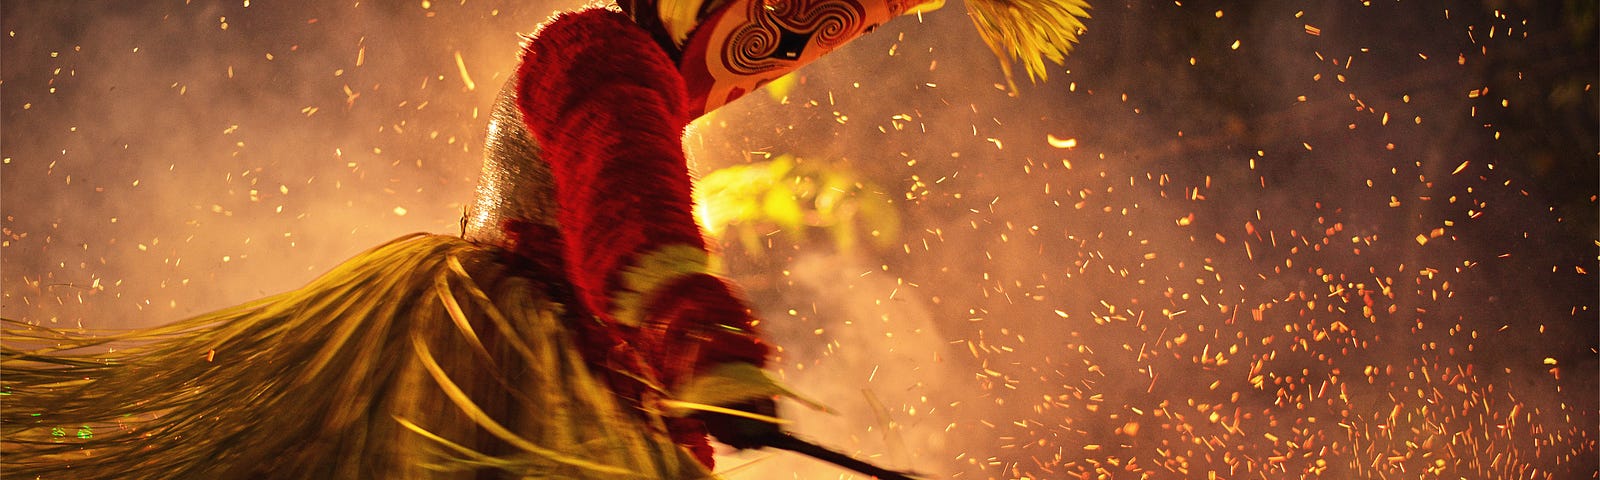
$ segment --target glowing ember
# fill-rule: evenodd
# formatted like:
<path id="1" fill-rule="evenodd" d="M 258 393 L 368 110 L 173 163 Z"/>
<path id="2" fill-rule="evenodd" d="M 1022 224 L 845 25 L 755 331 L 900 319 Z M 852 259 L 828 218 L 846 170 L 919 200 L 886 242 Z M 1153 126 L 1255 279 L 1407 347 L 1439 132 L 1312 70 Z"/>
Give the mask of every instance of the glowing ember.
<path id="1" fill-rule="evenodd" d="M 1047 82 L 1009 96 L 991 55 L 952 8 L 897 21 L 784 81 L 782 95 L 750 95 L 696 123 L 684 142 L 700 172 L 791 156 L 808 169 L 854 172 L 860 181 L 791 180 L 769 191 L 804 192 L 812 203 L 788 221 L 810 229 L 744 227 L 725 241 L 726 268 L 757 304 L 780 355 L 773 367 L 785 382 L 841 412 L 837 417 L 785 409 L 801 433 L 880 463 L 957 478 L 1596 478 L 1597 467 L 1597 346 L 1595 132 L 1595 20 L 1548 2 L 1442 10 L 1413 2 L 1162 4 L 1135 6 L 1098 2 L 1082 43 Z M 4 316 L 62 328 L 148 326 L 288 290 L 361 250 L 413 231 L 456 232 L 476 179 L 484 125 L 496 88 L 477 89 L 473 77 L 496 86 L 510 75 L 519 33 L 532 30 L 552 8 L 478 0 L 416 4 L 273 2 L 8 12 L 4 35 L 3 283 Z M 840 472 L 787 456 L 742 452 L 720 460 L 735 478 L 836 478 Z M 796 200 L 775 194 L 752 205 L 773 210 Z M 61 436 L 95 434 L 65 424 Z"/>

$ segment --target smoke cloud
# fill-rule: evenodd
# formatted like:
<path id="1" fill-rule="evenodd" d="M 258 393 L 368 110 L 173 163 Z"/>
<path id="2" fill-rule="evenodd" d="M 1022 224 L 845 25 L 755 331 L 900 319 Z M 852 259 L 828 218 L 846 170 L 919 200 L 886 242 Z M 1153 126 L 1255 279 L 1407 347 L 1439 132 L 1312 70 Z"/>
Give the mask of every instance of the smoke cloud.
<path id="1" fill-rule="evenodd" d="M 895 246 L 844 254 L 824 241 L 777 236 L 760 256 L 727 245 L 730 275 L 744 283 L 780 353 L 773 367 L 788 384 L 840 411 L 832 416 L 785 404 L 797 432 L 879 463 L 949 478 L 1273 478 L 1281 476 L 1551 478 L 1590 477 L 1597 468 L 1596 160 L 1594 7 L 1518 2 L 1448 6 L 1427 2 L 1301 5 L 1256 2 L 1096 3 L 1083 43 L 1048 79 L 1008 96 L 995 58 L 978 40 L 959 5 L 896 21 L 801 71 L 796 86 L 779 96 L 758 92 L 701 120 L 687 143 L 699 171 L 787 154 L 852 170 L 884 190 L 903 219 Z M 5 2 L 0 8 L 0 116 L 3 316 L 63 328 L 148 327 L 295 287 L 359 251 L 410 231 L 455 232 L 474 185 L 488 107 L 514 63 L 518 37 L 551 13 L 577 3 L 471 2 L 160 2 Z M 846 478 L 848 473 L 789 455 L 746 452 L 723 456 L 730 478 Z"/>

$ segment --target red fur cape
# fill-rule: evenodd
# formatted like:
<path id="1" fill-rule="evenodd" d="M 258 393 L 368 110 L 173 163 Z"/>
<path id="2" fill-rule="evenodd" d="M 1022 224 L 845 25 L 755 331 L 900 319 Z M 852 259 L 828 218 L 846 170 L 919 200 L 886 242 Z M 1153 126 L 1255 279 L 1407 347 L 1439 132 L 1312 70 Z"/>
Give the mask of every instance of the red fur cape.
<path id="1" fill-rule="evenodd" d="M 648 292 L 634 292 L 643 304 L 643 323 L 625 326 L 616 316 L 619 295 L 629 293 L 623 277 L 626 270 L 641 268 L 641 257 L 666 248 L 687 246 L 704 252 L 706 246 L 692 214 L 691 183 L 680 139 L 690 119 L 684 83 L 675 64 L 650 35 L 619 12 L 594 9 L 556 16 L 526 43 L 517 75 L 517 99 L 526 127 L 537 139 L 554 178 L 565 270 L 580 302 L 618 335 L 612 349 L 630 349 L 670 391 L 703 370 L 728 361 L 764 365 L 768 349 L 755 332 L 755 320 L 728 282 L 706 273 L 681 275 Z M 671 425 L 674 436 L 709 467 L 712 461 L 702 425 L 692 419 L 676 419 Z"/>

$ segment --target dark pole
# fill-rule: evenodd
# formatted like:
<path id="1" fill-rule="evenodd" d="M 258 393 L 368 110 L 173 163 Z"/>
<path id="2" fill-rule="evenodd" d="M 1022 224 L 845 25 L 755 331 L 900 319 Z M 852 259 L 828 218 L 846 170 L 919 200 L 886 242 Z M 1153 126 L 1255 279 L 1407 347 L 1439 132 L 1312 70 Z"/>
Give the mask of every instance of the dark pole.
<path id="1" fill-rule="evenodd" d="M 858 460 L 846 454 L 823 447 L 795 437 L 785 432 L 778 432 L 767 437 L 764 441 L 766 446 L 787 450 L 802 454 L 852 470 L 884 480 L 918 480 L 914 475 L 886 469 L 864 461 Z"/>

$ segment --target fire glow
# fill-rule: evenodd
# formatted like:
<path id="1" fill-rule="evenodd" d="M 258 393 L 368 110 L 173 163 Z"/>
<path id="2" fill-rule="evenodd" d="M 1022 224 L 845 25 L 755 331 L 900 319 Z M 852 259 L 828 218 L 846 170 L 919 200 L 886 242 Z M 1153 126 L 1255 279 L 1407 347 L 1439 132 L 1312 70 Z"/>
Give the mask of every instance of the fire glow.
<path id="1" fill-rule="evenodd" d="M 780 94 L 750 96 L 699 121 L 684 142 L 701 172 L 789 155 L 865 178 L 845 199 L 888 202 L 901 218 L 894 244 L 843 249 L 833 235 L 756 230 L 757 254 L 735 239 L 724 239 L 728 273 L 745 286 L 781 352 L 773 367 L 787 383 L 841 412 L 835 417 L 788 408 L 798 431 L 885 465 L 959 478 L 1593 478 L 1597 463 L 1595 187 L 1555 183 L 1593 170 L 1594 151 L 1529 150 L 1565 132 L 1538 113 L 1594 105 L 1594 44 L 1568 46 L 1570 12 L 1439 10 L 1409 4 L 1191 7 L 1181 2 L 1137 7 L 1097 3 L 1093 21 L 1064 69 L 1010 97 L 992 58 L 954 9 L 900 20 L 797 73 Z M 454 232 L 475 182 L 487 107 L 512 68 L 518 38 L 552 11 L 577 5 L 474 1 L 378 5 L 174 5 L 12 13 L 5 21 L 4 316 L 61 328 L 150 326 L 290 289 L 362 249 L 411 231 Z M 839 472 L 785 456 L 742 452 L 722 459 L 730 478 L 836 478 Z M 69 18 L 77 35 L 30 16 Z M 1517 62 L 1551 50 L 1565 52 L 1535 66 Z M 1575 126 L 1593 142 L 1593 109 Z M 859 225 L 849 234 L 864 238 L 885 225 Z"/>

